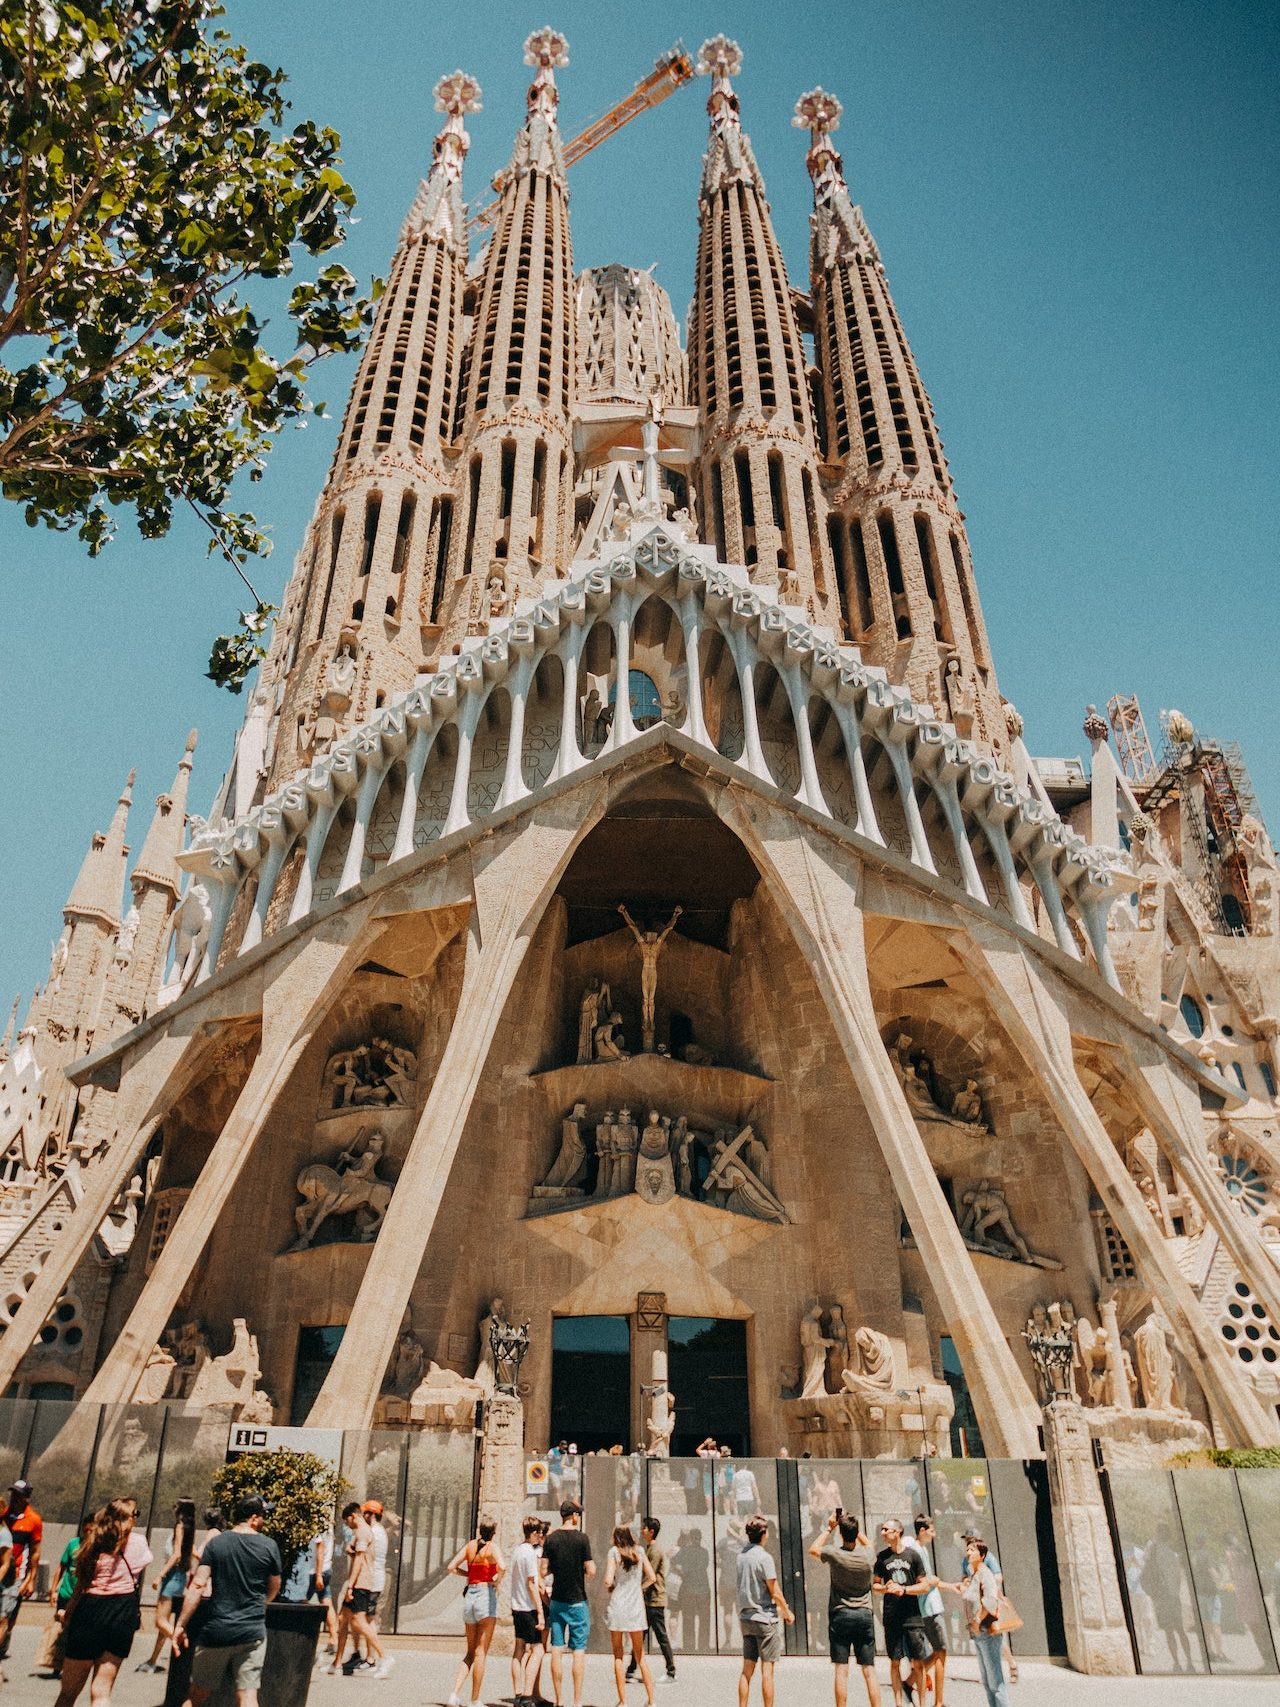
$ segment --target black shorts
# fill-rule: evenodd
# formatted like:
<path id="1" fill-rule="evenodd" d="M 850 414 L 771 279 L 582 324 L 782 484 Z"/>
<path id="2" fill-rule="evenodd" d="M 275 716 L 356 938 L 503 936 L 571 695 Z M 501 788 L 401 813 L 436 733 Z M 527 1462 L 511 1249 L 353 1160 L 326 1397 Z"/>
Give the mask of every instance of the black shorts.
<path id="1" fill-rule="evenodd" d="M 512 1614 L 515 1639 L 531 1646 L 542 1646 L 545 1641 L 545 1628 L 539 1628 L 536 1613 L 529 1611 L 513 1610 Z"/>
<path id="2" fill-rule="evenodd" d="M 843 1608 L 831 1614 L 828 1627 L 830 1658 L 834 1665 L 847 1665 L 851 1657 L 859 1667 L 873 1666 L 875 1662 L 875 1635 L 873 1614 L 869 1609 Z"/>
<path id="3" fill-rule="evenodd" d="M 357 1588 L 351 1591 L 348 1602 L 351 1612 L 355 1614 L 363 1614 L 371 1617 L 376 1613 L 380 1596 L 378 1591 Z"/>
<path id="4" fill-rule="evenodd" d="M 886 1621 L 884 1629 L 886 1651 L 889 1658 L 895 1662 L 903 1658 L 922 1661 L 930 1657 L 930 1647 L 923 1620 L 916 1618 L 908 1621 L 898 1622 Z"/>
<path id="5" fill-rule="evenodd" d="M 945 1652 L 947 1648 L 947 1634 L 944 1616 L 940 1614 L 921 1614 L 926 1636 L 933 1653 Z"/>
<path id="6" fill-rule="evenodd" d="M 140 1625 L 140 1609 L 137 1594 L 83 1595 L 75 1607 L 64 1631 L 63 1648 L 65 1658 L 83 1662 L 95 1662 L 108 1653 L 123 1661 L 128 1658 L 134 1637 Z"/>

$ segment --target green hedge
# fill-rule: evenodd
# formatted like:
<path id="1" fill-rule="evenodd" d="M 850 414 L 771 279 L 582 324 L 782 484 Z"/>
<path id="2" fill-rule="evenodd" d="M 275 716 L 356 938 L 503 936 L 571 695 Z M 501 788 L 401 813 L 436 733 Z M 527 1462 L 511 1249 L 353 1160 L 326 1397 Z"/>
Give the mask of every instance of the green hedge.
<path id="1" fill-rule="evenodd" d="M 1232 1469 L 1280 1469 L 1280 1447 L 1261 1447 L 1246 1449 L 1211 1449 L 1179 1454 L 1170 1461 L 1173 1468 L 1203 1467 L 1214 1467 Z"/>

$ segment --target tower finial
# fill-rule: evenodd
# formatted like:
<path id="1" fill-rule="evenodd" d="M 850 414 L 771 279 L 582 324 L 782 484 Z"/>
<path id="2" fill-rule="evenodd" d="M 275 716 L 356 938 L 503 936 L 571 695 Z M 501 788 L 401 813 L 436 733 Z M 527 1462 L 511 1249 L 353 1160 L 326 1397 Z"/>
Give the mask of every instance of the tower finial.
<path id="1" fill-rule="evenodd" d="M 530 33 L 524 44 L 524 64 L 538 68 L 527 95 L 529 119 L 541 118 L 548 126 L 555 126 L 558 95 L 554 75 L 555 69 L 569 66 L 567 37 L 549 25 Z"/>
<path id="2" fill-rule="evenodd" d="M 843 109 L 837 97 L 818 86 L 801 96 L 796 104 L 792 123 L 795 128 L 808 128 L 811 138 L 806 164 L 814 184 L 815 201 L 822 203 L 829 201 L 835 189 L 844 187 L 842 159 L 832 140 L 832 135 L 839 125 Z"/>
<path id="3" fill-rule="evenodd" d="M 435 111 L 447 114 L 447 118 L 433 145 L 433 165 L 452 182 L 460 181 L 464 159 L 471 143 L 463 122 L 465 115 L 482 110 L 480 85 L 474 77 L 459 69 L 440 78 L 433 89 Z"/>
<path id="4" fill-rule="evenodd" d="M 708 103 L 713 136 L 722 133 L 727 125 L 739 125 L 739 103 L 729 78 L 741 73 L 743 62 L 742 50 L 736 41 L 720 34 L 705 40 L 699 50 L 695 67 L 698 75 L 712 76 L 712 88 Z"/>

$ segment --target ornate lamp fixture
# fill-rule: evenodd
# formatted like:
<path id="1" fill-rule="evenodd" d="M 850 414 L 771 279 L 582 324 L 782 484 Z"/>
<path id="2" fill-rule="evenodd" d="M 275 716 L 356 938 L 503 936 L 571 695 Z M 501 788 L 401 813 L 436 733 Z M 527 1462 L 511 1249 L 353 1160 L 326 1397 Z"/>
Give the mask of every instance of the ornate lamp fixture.
<path id="1" fill-rule="evenodd" d="M 494 1317 L 490 1324 L 490 1344 L 496 1379 L 495 1383 L 496 1391 L 512 1396 L 518 1396 L 520 1368 L 530 1345 L 530 1325 L 528 1320 L 518 1327 Z"/>

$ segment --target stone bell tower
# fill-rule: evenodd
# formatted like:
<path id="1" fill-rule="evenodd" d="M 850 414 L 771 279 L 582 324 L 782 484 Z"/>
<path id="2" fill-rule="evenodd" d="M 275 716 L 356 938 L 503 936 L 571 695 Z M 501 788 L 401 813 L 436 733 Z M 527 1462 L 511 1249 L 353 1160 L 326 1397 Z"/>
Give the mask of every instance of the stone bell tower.
<path id="1" fill-rule="evenodd" d="M 964 525 L 929 401 L 901 326 L 876 245 L 850 195 L 832 138 L 842 111 L 840 101 L 819 87 L 799 99 L 793 123 L 812 132 L 807 162 L 814 188 L 811 258 L 815 345 L 821 380 L 830 541 L 836 566 L 843 626 L 867 661 L 881 666 L 958 727 L 959 733 L 1003 752 L 1008 739 Z"/>
<path id="2" fill-rule="evenodd" d="M 451 545 L 444 621 L 447 640 L 455 641 L 489 616 L 491 604 L 504 606 L 561 566 L 568 556 L 573 478 L 572 413 L 576 364 L 573 266 L 563 145 L 557 118 L 556 69 L 568 65 L 567 41 L 546 27 L 527 37 L 524 61 L 536 68 L 528 94 L 528 114 L 500 183 L 500 195 L 493 235 L 484 259 L 463 370 L 459 432 L 462 454 L 458 522 Z"/>
<path id="3" fill-rule="evenodd" d="M 805 355 L 784 264 L 772 226 L 763 181 L 739 116 L 739 103 L 729 78 L 741 70 L 742 56 L 737 44 L 719 35 L 702 44 L 697 71 L 711 76 L 710 133 L 699 198 L 700 220 L 694 297 L 688 326 L 689 400 L 698 406 L 702 422 L 700 477 L 704 535 L 722 560 L 744 563 L 755 580 L 776 581 L 785 603 L 812 604 L 815 619 L 836 625 L 837 607 L 824 528 Z"/>
<path id="4" fill-rule="evenodd" d="M 242 741 L 236 764 L 267 772 L 274 783 L 292 774 L 345 730 L 372 716 L 385 699 L 408 689 L 434 646 L 453 516 L 453 472 L 449 462 L 463 342 L 463 304 L 467 248 L 460 175 L 469 144 L 463 117 L 480 109 L 480 85 L 460 70 L 437 82 L 434 105 L 447 116 L 433 147 L 433 163 L 405 218 L 378 315 L 351 393 L 335 458 L 288 588 L 269 659 L 245 726 L 252 747 L 255 715 L 265 726 L 252 754 Z"/>

